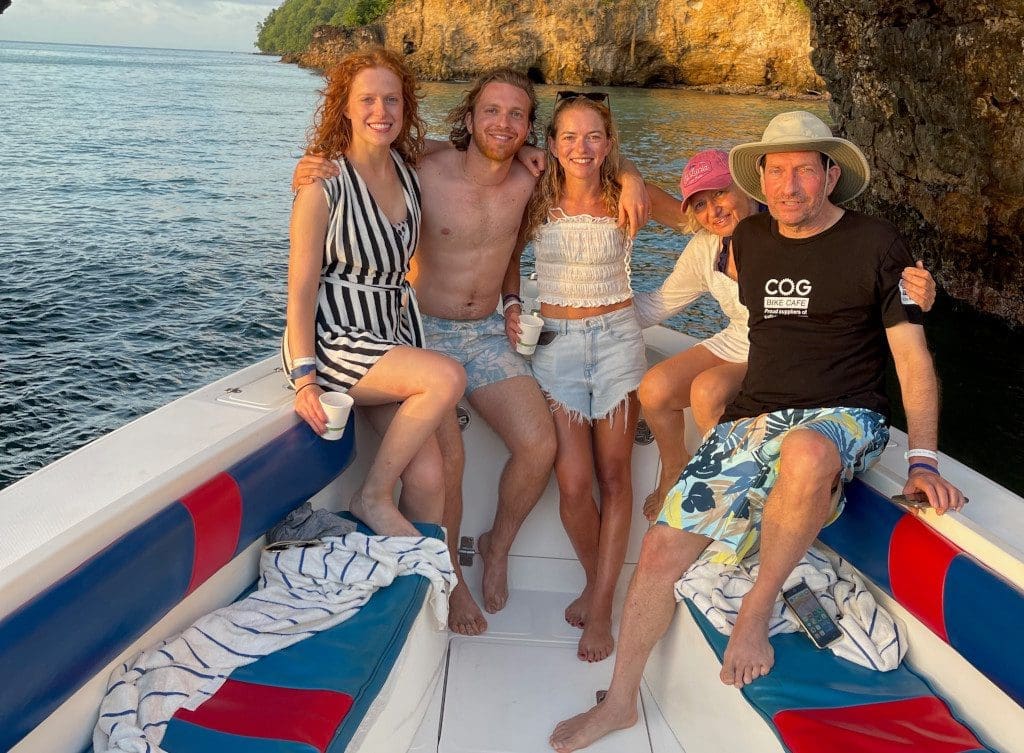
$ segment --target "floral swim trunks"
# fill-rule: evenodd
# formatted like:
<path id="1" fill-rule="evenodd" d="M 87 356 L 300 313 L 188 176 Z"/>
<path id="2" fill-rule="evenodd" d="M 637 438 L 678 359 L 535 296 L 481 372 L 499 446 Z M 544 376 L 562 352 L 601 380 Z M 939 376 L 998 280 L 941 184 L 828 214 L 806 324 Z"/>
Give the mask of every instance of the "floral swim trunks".
<path id="1" fill-rule="evenodd" d="M 448 356 L 464 366 L 467 376 L 467 394 L 487 385 L 518 376 L 532 376 L 532 370 L 524 358 L 512 349 L 506 336 L 504 317 L 496 313 L 479 320 L 450 320 L 421 314 L 426 347 Z"/>
<path id="2" fill-rule="evenodd" d="M 889 430 L 883 415 L 861 408 L 826 408 L 822 409 L 788 409 L 720 424 L 709 433 L 667 497 L 657 522 L 714 539 L 712 562 L 736 563 L 758 551 L 763 505 L 777 478 L 782 440 L 791 429 L 815 430 L 831 441 L 839 452 L 841 462 L 840 483 L 832 499 L 833 509 L 826 525 L 836 521 L 844 506 L 843 485 L 878 459 L 889 440 Z"/>

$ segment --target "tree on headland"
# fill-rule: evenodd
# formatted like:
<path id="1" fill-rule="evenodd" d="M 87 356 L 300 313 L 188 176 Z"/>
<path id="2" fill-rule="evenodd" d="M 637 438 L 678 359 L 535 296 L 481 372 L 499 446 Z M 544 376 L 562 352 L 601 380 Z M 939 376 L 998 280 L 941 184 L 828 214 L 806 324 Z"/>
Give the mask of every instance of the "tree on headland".
<path id="1" fill-rule="evenodd" d="M 314 29 L 318 26 L 325 25 L 354 27 L 369 23 L 384 14 L 391 5 L 391 0 L 286 0 L 280 6 L 271 11 L 263 22 L 257 24 L 257 46 L 261 52 L 279 54 L 305 51 L 310 43 Z"/>

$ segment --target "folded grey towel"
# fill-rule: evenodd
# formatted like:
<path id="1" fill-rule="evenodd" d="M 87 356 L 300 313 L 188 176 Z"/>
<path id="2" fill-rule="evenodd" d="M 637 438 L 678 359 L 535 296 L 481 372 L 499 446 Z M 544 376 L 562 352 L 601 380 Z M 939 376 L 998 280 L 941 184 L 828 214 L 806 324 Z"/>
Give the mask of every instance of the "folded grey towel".
<path id="1" fill-rule="evenodd" d="M 357 527 L 355 522 L 343 519 L 326 510 L 312 508 L 308 501 L 294 510 L 282 521 L 268 530 L 266 544 L 271 544 L 283 541 L 308 541 L 317 540 L 330 536 L 341 536 L 355 531 Z"/>

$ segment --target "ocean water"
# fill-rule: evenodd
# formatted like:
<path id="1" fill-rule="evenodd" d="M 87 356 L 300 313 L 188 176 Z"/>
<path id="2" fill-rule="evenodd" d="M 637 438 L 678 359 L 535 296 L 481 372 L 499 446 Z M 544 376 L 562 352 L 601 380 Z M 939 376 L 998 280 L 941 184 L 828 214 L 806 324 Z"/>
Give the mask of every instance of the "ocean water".
<path id="1" fill-rule="evenodd" d="M 0 131 L 0 488 L 162 404 L 275 352 L 283 323 L 291 169 L 303 149 L 321 77 L 266 57 L 249 54 L 0 42 L 4 126 Z M 1024 451 L 1016 440 L 1021 434 L 1024 335 L 944 301 L 932 316 L 933 341 L 946 387 L 942 448 L 1019 492 L 1024 490 Z M 755 140 L 771 116 L 799 106 L 826 115 L 825 105 L 677 91 L 615 88 L 611 100 L 626 152 L 648 179 L 678 192 L 678 176 L 687 156 L 698 149 Z M 634 286 L 652 289 L 670 270 L 686 238 L 650 226 L 639 236 L 634 253 Z M 444 115 L 468 87 L 462 83 L 425 83 L 424 112 L 433 136 L 445 137 Z M 706 298 L 668 323 L 700 337 L 718 331 L 724 320 L 714 301 Z M 540 87 L 542 124 L 549 116 L 555 87 Z"/>

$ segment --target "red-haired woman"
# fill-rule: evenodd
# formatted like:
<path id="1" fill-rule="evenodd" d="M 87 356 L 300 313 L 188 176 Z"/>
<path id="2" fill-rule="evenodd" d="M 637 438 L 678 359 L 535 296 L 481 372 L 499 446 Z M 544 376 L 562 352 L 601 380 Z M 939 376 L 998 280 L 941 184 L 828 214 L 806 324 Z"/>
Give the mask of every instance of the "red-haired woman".
<path id="1" fill-rule="evenodd" d="M 415 296 L 406 281 L 410 258 L 417 245 L 420 222 L 420 191 L 413 167 L 422 149 L 425 129 L 418 113 L 415 80 L 398 56 L 380 48 L 349 55 L 330 71 L 312 129 L 308 152 L 337 161 L 341 174 L 299 188 L 291 214 L 286 335 L 282 346 L 285 366 L 296 392 L 295 410 L 319 435 L 325 432 L 327 419 L 318 398 L 326 390 L 347 392 L 382 437 L 379 450 L 348 509 L 379 535 L 419 535 L 408 519 L 439 522 L 444 503 L 441 456 L 434 433 L 444 415 L 452 411 L 465 386 L 465 372 L 454 360 L 422 348 L 423 338 Z M 398 478 L 403 481 L 399 510 L 392 500 Z"/>

